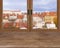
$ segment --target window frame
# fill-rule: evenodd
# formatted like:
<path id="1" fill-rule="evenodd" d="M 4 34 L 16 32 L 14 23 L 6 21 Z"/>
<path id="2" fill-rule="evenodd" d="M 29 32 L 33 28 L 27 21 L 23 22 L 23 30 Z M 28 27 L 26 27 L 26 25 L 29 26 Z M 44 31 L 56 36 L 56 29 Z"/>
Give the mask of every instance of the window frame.
<path id="1" fill-rule="evenodd" d="M 32 29 L 32 18 L 33 6 L 33 0 L 27 0 L 27 14 L 28 12 L 27 16 L 28 22 L 27 20 L 28 25 L 28 29 L 27 30 L 21 29 L 23 30 L 16 29 L 12 30 L 14 29 L 8 29 L 6 30 L 1 28 L 2 26 L 2 16 L 3 4 L 3 0 L 0 0 L 0 4 L 1 2 L 0 7 L 0 32 L 59 32 L 60 30 L 60 13 L 59 15 L 60 11 L 60 5 L 59 7 L 60 3 L 60 0 L 57 0 L 57 11 L 58 23 L 58 29 Z"/>
<path id="2" fill-rule="evenodd" d="M 59 7 L 60 3 L 60 0 L 57 0 L 57 19 L 58 17 L 57 22 L 57 29 L 31 29 L 31 31 L 36 32 L 59 32 L 60 30 L 60 21 L 59 23 L 60 17 L 60 13 L 59 15 L 60 11 L 60 5 Z M 32 4 L 33 4 L 33 0 L 32 0 Z M 31 24 L 32 26 L 32 22 L 31 20 Z M 33 10 L 33 5 L 32 8 Z M 33 12 L 33 11 L 32 10 L 32 12 Z M 32 17 L 32 16 L 31 15 L 31 17 Z M 31 28 L 32 28 L 32 27 L 31 26 Z"/>
<path id="3" fill-rule="evenodd" d="M 2 18 L 3 6 L 3 0 L 0 0 L 0 4 L 1 2 L 0 7 L 0 33 L 1 31 L 6 32 L 13 32 L 11 31 L 16 32 L 22 32 L 20 31 L 25 32 L 29 31 L 29 24 L 28 19 L 29 21 L 28 17 L 29 19 L 29 13 L 28 15 L 29 10 L 28 12 L 29 8 L 29 0 L 27 0 L 27 22 L 28 28 L 26 29 L 17 29 L 13 28 L 9 29 L 10 28 L 6 29 L 2 29 Z"/>

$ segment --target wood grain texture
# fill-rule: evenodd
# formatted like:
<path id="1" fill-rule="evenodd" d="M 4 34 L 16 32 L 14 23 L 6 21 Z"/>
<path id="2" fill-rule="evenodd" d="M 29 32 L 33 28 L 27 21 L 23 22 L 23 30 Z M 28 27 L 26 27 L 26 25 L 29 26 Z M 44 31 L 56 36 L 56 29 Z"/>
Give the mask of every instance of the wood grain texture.
<path id="1" fill-rule="evenodd" d="M 33 47 L 37 48 L 38 47 L 60 47 L 60 32 L 9 32 L 11 33 L 7 32 L 0 32 L 0 47 L 31 47 L 29 48 Z"/>

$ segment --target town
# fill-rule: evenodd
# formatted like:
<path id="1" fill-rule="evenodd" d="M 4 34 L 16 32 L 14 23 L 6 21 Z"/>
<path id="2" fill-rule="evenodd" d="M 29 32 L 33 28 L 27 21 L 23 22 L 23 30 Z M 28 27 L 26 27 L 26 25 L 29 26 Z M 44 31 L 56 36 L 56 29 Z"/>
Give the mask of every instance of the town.
<path id="1" fill-rule="evenodd" d="M 2 21 L 3 25 L 2 27 L 4 28 L 8 28 L 12 26 L 13 27 L 21 29 L 27 29 L 28 28 L 27 21 L 28 21 L 27 17 L 27 13 L 26 12 L 24 13 L 19 10 L 3 10 L 3 18 L 2 16 L 3 20 L 2 18 L 3 23 Z M 34 13 L 33 11 L 32 18 L 32 28 L 35 29 L 39 29 L 37 28 L 42 29 L 57 29 L 57 12 L 50 12 L 46 11 L 44 12 L 36 12 Z M 37 21 L 37 19 L 38 19 L 38 20 Z"/>

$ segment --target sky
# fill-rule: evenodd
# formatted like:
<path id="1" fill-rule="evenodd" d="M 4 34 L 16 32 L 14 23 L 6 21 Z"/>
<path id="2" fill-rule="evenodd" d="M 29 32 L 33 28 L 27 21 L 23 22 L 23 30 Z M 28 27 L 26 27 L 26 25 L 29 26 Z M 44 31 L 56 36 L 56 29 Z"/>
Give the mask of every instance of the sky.
<path id="1" fill-rule="evenodd" d="M 57 11 L 57 0 L 33 0 L 33 11 L 39 12 L 40 10 L 40 12 L 47 11 Z"/>
<path id="2" fill-rule="evenodd" d="M 46 11 L 57 11 L 57 0 L 33 0 L 33 11 L 39 12 Z M 27 0 L 3 0 L 3 10 L 16 10 L 27 11 Z"/>
<path id="3" fill-rule="evenodd" d="M 3 0 L 3 10 L 18 10 L 27 11 L 27 0 Z"/>

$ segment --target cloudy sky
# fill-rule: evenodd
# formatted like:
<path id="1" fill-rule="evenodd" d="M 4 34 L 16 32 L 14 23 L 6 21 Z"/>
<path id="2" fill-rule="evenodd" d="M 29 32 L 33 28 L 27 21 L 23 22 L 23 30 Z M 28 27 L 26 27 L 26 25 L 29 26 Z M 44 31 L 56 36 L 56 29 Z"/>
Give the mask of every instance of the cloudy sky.
<path id="1" fill-rule="evenodd" d="M 33 10 L 36 11 L 56 11 L 57 9 L 57 0 L 33 0 Z M 27 9 L 27 0 L 3 0 L 3 10 L 17 10 L 26 11 Z"/>
<path id="2" fill-rule="evenodd" d="M 3 10 L 19 10 L 26 11 L 27 9 L 27 0 L 3 0 Z"/>
<path id="3" fill-rule="evenodd" d="M 33 0 L 33 6 L 34 4 L 33 9 L 35 11 L 57 11 L 57 0 Z"/>

